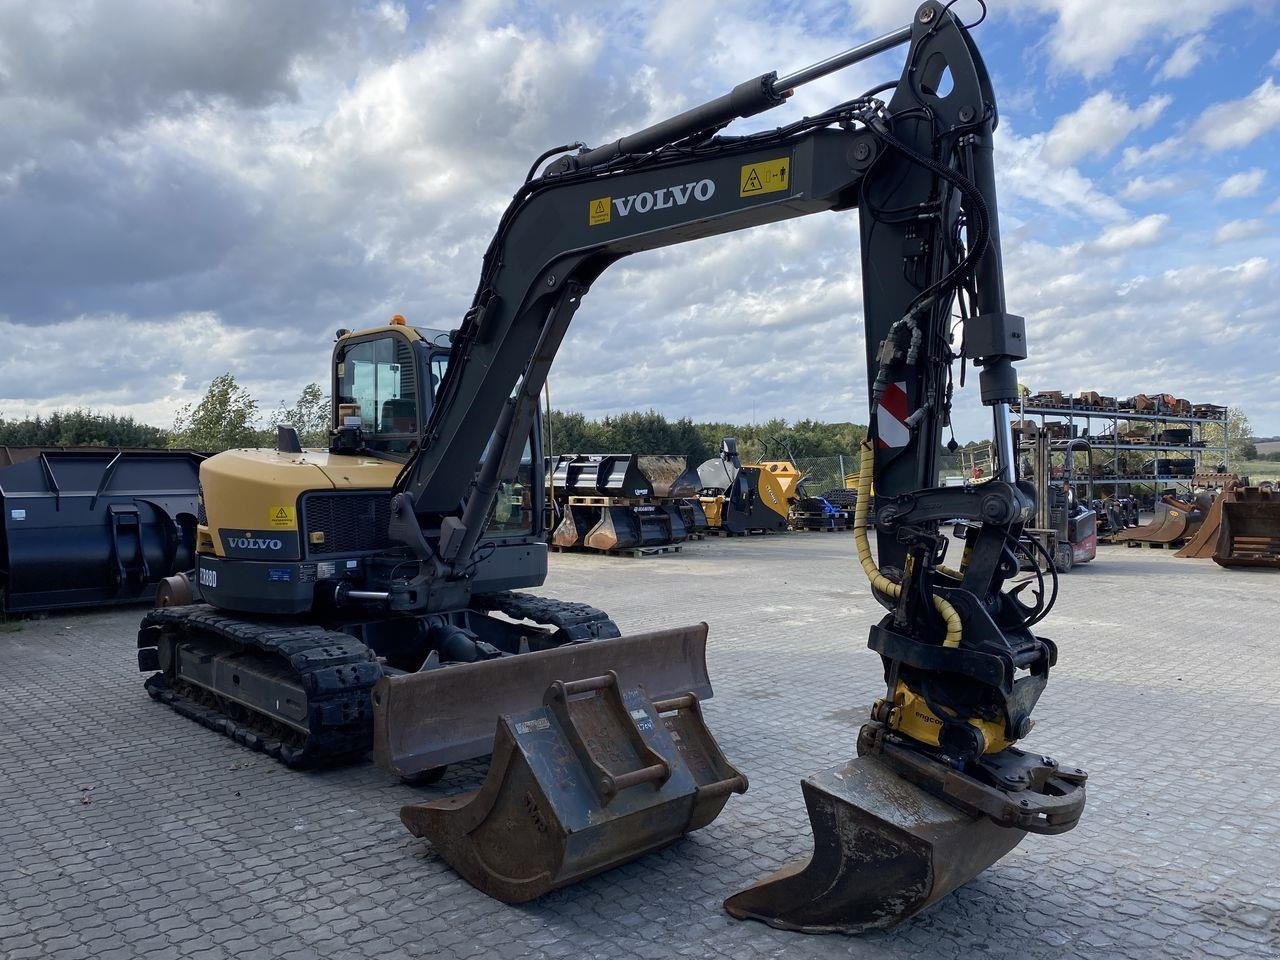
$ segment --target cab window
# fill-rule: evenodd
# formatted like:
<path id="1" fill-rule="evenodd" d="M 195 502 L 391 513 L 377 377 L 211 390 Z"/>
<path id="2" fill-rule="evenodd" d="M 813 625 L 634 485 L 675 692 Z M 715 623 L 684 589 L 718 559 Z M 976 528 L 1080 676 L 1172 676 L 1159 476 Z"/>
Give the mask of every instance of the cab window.
<path id="1" fill-rule="evenodd" d="M 338 403 L 355 403 L 359 405 L 361 424 L 370 449 L 392 452 L 406 452 L 419 435 L 419 409 L 414 359 L 410 344 L 398 337 L 386 337 L 353 344 L 344 351 Z"/>

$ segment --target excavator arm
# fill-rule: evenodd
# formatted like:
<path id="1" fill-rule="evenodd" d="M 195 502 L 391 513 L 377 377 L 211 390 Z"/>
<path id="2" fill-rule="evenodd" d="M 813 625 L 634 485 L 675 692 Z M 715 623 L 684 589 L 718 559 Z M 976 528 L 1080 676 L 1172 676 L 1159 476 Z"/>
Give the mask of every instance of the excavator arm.
<path id="1" fill-rule="evenodd" d="M 418 451 L 398 480 L 397 534 L 433 561 L 432 576 L 456 579 L 466 571 L 481 539 L 495 489 L 513 476 L 546 373 L 582 298 L 605 268 L 628 254 L 829 210 L 857 209 L 860 213 L 869 382 L 876 380 L 880 342 L 905 318 L 920 334 L 890 392 L 915 420 L 904 444 L 878 456 L 877 489 L 890 494 L 932 485 L 936 476 L 935 451 L 949 401 L 944 383 L 951 361 L 948 328 L 954 292 L 967 282 L 977 311 L 965 335 L 984 349 L 983 398 L 993 403 L 1014 400 L 1017 383 L 1009 361 L 1022 356 L 1020 320 L 1004 313 L 990 139 L 997 119 L 989 79 L 967 32 L 941 4 L 925 3 L 912 25 L 782 79 L 770 73 L 746 82 L 724 97 L 598 149 L 563 157 L 516 192 L 489 247 L 474 302 L 456 336 L 448 372 Z M 907 62 L 888 105 L 868 95 L 782 128 L 739 138 L 711 135 L 729 121 L 780 105 L 797 86 L 900 44 L 909 43 Z M 962 263 L 960 230 L 979 228 Z M 953 86 L 943 94 L 937 90 L 945 75 Z M 457 468 L 461 463 L 477 463 L 475 474 Z M 413 535 L 410 511 L 425 535 Z M 1008 450 L 1007 413 L 1000 431 Z"/>

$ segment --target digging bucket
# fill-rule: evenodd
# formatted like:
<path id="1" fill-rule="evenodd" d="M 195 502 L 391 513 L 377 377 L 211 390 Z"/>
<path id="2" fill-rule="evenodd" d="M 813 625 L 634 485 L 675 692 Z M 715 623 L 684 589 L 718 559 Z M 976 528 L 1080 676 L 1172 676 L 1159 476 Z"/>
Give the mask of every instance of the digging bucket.
<path id="1" fill-rule="evenodd" d="M 747 780 L 726 760 L 703 721 L 697 697 L 689 693 L 665 700 L 650 700 L 640 687 L 621 689 L 616 672 L 601 676 L 551 684 L 540 708 L 499 719 L 490 771 L 481 789 L 459 796 L 401 808 L 401 819 L 413 835 L 426 838 L 462 877 L 488 895 L 508 903 L 523 902 L 626 862 L 668 844 L 716 819 L 731 794 L 745 792 Z"/>
<path id="2" fill-rule="evenodd" d="M 987 818 L 971 816 L 912 783 L 875 756 L 861 756 L 801 781 L 814 835 L 814 853 L 807 862 L 790 865 L 725 901 L 725 908 L 734 918 L 760 920 L 776 928 L 811 933 L 857 934 L 893 927 L 962 885 L 1012 850 L 1026 834 L 1024 830 L 997 826 Z"/>
<path id="3" fill-rule="evenodd" d="M 1250 566 L 1280 568 L 1280 496 L 1269 490 L 1252 487 L 1237 488 L 1234 501 L 1223 503 L 1219 536 L 1212 560 L 1222 566 Z"/>
<path id="4" fill-rule="evenodd" d="M 701 624 L 606 639 L 572 643 L 541 651 L 384 677 L 373 688 L 374 758 L 378 765 L 403 779 L 413 779 L 448 764 L 486 755 L 494 749 L 495 723 L 500 716 L 522 714 L 540 705 L 543 692 L 555 681 L 570 682 L 614 672 L 626 688 L 641 686 L 661 701 L 689 693 L 706 700 L 713 696 L 706 665 L 707 624 Z"/>

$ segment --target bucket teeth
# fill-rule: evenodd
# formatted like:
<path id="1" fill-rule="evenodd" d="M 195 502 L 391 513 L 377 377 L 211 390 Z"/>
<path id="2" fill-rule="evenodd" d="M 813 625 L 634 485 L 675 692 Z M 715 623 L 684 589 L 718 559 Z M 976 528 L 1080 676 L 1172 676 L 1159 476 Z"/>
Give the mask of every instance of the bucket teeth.
<path id="1" fill-rule="evenodd" d="M 1000 827 L 985 818 L 972 817 L 904 779 L 876 757 L 862 756 L 802 781 L 802 787 L 813 830 L 815 849 L 808 862 L 790 865 L 725 901 L 725 909 L 737 919 L 757 919 L 777 928 L 812 933 L 860 933 L 891 928 L 968 881 L 1013 849 L 1025 835 L 1025 831 Z"/>
<path id="2" fill-rule="evenodd" d="M 462 877 L 489 896 L 510 903 L 524 902 L 613 867 L 668 844 L 716 819 L 731 793 L 746 791 L 747 781 L 725 758 L 704 724 L 696 697 L 690 693 L 655 703 L 640 689 L 620 690 L 616 673 L 552 685 L 542 708 L 499 719 L 489 774 L 479 791 L 401 809 L 401 819 L 413 835 L 427 838 Z"/>

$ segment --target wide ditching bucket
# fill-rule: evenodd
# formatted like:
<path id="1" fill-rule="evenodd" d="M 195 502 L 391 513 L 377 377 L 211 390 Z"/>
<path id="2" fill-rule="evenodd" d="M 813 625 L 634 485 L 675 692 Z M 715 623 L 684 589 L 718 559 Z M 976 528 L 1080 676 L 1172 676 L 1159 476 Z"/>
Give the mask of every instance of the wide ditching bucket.
<path id="1" fill-rule="evenodd" d="M 1255 487 L 1240 487 L 1235 490 L 1233 500 L 1223 502 L 1219 535 L 1213 559 L 1219 565 L 1228 567 L 1247 566 L 1280 568 L 1280 497 L 1272 490 Z"/>
<path id="2" fill-rule="evenodd" d="M 379 766 L 404 779 L 418 778 L 448 764 L 486 755 L 494 748 L 495 717 L 520 715 L 539 706 L 543 694 L 555 681 L 570 682 L 615 673 L 625 688 L 643 687 L 655 700 L 665 700 L 691 693 L 703 700 L 713 696 L 706 665 L 707 624 L 702 624 L 612 638 L 571 643 L 545 650 L 382 677 L 373 688 L 374 757 Z"/>
<path id="3" fill-rule="evenodd" d="M 549 685 L 542 707 L 499 719 L 490 771 L 481 789 L 452 798 L 402 807 L 401 818 L 412 834 L 428 839 L 455 870 L 483 893 L 509 903 L 525 902 L 666 845 L 716 819 L 731 794 L 746 791 L 747 779 L 728 762 L 704 724 L 696 695 L 650 700 L 641 687 L 621 688 L 618 673 Z"/>
<path id="4" fill-rule="evenodd" d="M 1191 512 L 1163 501 L 1157 501 L 1155 517 L 1147 524 L 1123 530 L 1112 538 L 1113 542 L 1121 542 L 1134 541 L 1148 543 L 1170 543 L 1185 538 L 1194 536 L 1198 523 L 1194 521 Z"/>

